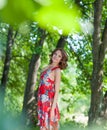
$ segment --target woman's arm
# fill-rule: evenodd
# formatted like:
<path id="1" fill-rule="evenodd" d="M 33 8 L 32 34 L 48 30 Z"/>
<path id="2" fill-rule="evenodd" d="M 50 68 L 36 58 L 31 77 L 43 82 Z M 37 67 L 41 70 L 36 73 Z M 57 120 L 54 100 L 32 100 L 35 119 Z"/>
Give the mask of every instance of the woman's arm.
<path id="1" fill-rule="evenodd" d="M 58 97 L 60 86 L 61 74 L 61 70 L 60 69 L 56 69 L 55 72 L 55 93 L 53 102 L 52 107 L 53 110 L 56 106 L 56 102 L 57 104 Z"/>

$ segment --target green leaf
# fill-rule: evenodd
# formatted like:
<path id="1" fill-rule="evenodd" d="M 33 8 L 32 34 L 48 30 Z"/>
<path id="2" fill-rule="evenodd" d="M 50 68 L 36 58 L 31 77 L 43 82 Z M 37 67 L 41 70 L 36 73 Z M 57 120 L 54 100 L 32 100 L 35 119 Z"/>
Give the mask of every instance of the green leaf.
<path id="1" fill-rule="evenodd" d="M 65 1 L 60 0 L 56 1 L 58 0 L 50 0 L 50 3 L 46 6 L 42 6 L 44 7 L 40 8 L 38 12 L 35 16 L 35 20 L 38 21 L 40 26 L 44 28 L 47 28 L 49 31 L 51 26 L 52 30 L 54 25 L 56 27 L 60 30 L 62 30 L 63 34 L 66 34 L 79 30 L 80 26 L 79 28 L 79 22 L 80 14 L 79 9 L 76 5 L 72 4 L 72 8 L 68 7 L 67 6 L 64 2 Z"/>
<path id="2" fill-rule="evenodd" d="M 24 0 L 7 0 L 7 3 L 3 9 L 1 9 L 0 14 L 0 18 L 1 16 L 2 20 L 10 24 L 14 25 L 16 23 L 20 24 L 21 23 L 29 19 L 32 20 L 33 16 L 33 12 L 35 12 L 40 6 L 40 5 L 32 0 L 26 0 L 28 1 Z"/>

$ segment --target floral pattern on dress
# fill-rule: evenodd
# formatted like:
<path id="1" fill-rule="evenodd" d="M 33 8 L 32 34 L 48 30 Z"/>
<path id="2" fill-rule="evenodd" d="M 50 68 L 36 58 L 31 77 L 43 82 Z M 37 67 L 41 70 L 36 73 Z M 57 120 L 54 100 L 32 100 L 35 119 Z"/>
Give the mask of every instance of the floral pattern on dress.
<path id="1" fill-rule="evenodd" d="M 58 68 L 60 67 L 55 67 L 51 69 L 48 69 L 42 72 L 40 76 L 40 82 L 38 90 L 38 101 L 37 106 L 38 106 L 37 110 L 38 116 L 38 121 L 37 125 L 41 126 L 40 127 L 40 128 L 44 127 L 48 129 L 54 125 L 57 125 L 55 126 L 59 127 L 59 123 L 58 122 L 60 118 L 59 107 L 58 109 L 58 105 L 56 102 L 56 106 L 54 110 L 54 120 L 52 121 L 50 121 L 50 112 L 51 108 L 55 93 L 55 82 L 49 78 L 49 74 L 52 73 L 50 72 L 57 68 Z"/>

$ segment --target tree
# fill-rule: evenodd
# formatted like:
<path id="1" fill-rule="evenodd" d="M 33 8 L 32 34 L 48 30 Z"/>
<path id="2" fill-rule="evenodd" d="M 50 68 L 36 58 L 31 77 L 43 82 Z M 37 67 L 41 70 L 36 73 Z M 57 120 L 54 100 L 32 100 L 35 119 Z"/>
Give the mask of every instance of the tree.
<path id="1" fill-rule="evenodd" d="M 95 124 L 99 116 L 100 111 L 101 111 L 103 91 L 102 89 L 103 87 L 103 68 L 105 55 L 107 48 L 107 20 L 106 18 L 104 29 L 101 30 L 102 11 L 103 5 L 103 0 L 95 0 L 94 5 L 94 24 L 93 41 L 92 47 L 93 63 L 93 67 L 91 83 L 91 101 L 89 113 L 89 118 L 88 122 L 89 126 L 91 124 Z"/>
<path id="2" fill-rule="evenodd" d="M 61 35 L 58 41 L 56 48 L 64 48 L 66 41 L 67 36 L 63 36 Z"/>
<path id="3" fill-rule="evenodd" d="M 24 98 L 22 112 L 23 115 L 21 116 L 25 116 L 22 118 L 25 119 L 24 121 L 26 124 L 26 120 L 27 118 L 29 118 L 27 119 L 32 118 L 32 109 L 31 107 L 33 102 L 35 98 L 34 91 L 35 90 L 34 87 L 35 89 L 36 79 L 37 71 L 39 67 L 39 61 L 40 55 L 42 51 L 43 44 L 46 37 L 46 33 L 45 30 L 39 28 L 38 30 L 40 35 L 41 36 L 38 36 L 39 41 L 38 39 L 35 43 L 35 54 L 32 55 L 29 66 L 29 70 L 27 79 L 26 84 L 24 96 Z M 36 105 L 36 102 L 35 103 Z"/>
<path id="4" fill-rule="evenodd" d="M 10 25 L 9 27 L 8 34 L 7 38 L 8 36 L 7 41 L 6 54 L 5 59 L 3 72 L 1 81 L 0 90 L 0 102 L 1 108 L 3 108 L 4 100 L 5 96 L 6 86 L 8 80 L 9 66 L 10 68 L 11 54 L 12 48 L 15 38 L 17 34 L 17 33 L 16 31 L 14 35 L 13 29 Z"/>

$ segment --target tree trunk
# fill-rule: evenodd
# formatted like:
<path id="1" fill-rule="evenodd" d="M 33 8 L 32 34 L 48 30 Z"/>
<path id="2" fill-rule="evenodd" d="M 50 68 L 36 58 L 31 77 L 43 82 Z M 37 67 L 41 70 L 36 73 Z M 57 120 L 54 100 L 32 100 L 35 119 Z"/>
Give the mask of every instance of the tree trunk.
<path id="1" fill-rule="evenodd" d="M 15 34 L 13 39 L 13 30 L 11 26 L 9 26 L 8 34 L 7 41 L 6 54 L 5 59 L 3 72 L 1 80 L 0 91 L 0 107 L 3 108 L 4 106 L 4 101 L 6 88 L 6 84 L 8 79 L 9 67 L 10 67 L 11 55 L 12 48 L 14 41 L 15 36 L 16 38 L 16 34 Z"/>
<path id="2" fill-rule="evenodd" d="M 65 44 L 66 44 L 66 40 L 67 36 L 63 36 L 61 35 L 60 39 L 58 41 L 56 48 L 64 48 Z"/>
<path id="3" fill-rule="evenodd" d="M 100 113 L 100 117 L 106 120 L 107 120 L 107 91 L 106 91 L 103 98 L 102 103 L 102 108 Z"/>
<path id="4" fill-rule="evenodd" d="M 94 4 L 94 24 L 93 41 L 92 49 L 93 59 L 93 68 L 91 84 L 91 101 L 90 105 L 89 116 L 88 125 L 96 124 L 99 117 L 99 115 L 101 111 L 102 102 L 103 98 L 102 88 L 103 86 L 102 87 L 103 77 L 103 67 L 105 54 L 107 38 L 107 25 L 105 25 L 104 34 L 103 32 L 102 39 L 101 38 L 101 26 L 100 28 L 101 20 L 102 8 L 102 4 L 103 0 L 96 0 Z"/>
<path id="5" fill-rule="evenodd" d="M 41 38 L 38 44 L 39 45 L 34 47 L 36 48 L 40 48 L 39 52 L 38 52 L 35 54 L 33 54 L 30 62 L 29 67 L 28 77 L 27 79 L 25 91 L 23 105 L 22 114 L 24 123 L 26 123 L 28 117 L 29 121 L 31 119 L 29 119 L 32 115 L 31 116 L 32 112 L 32 108 L 31 108 L 33 101 L 34 103 L 35 98 L 34 94 L 34 90 L 36 82 L 36 79 L 37 71 L 39 67 L 39 60 L 43 45 L 46 35 L 44 30 L 40 29 L 39 29 L 41 34 Z"/>

